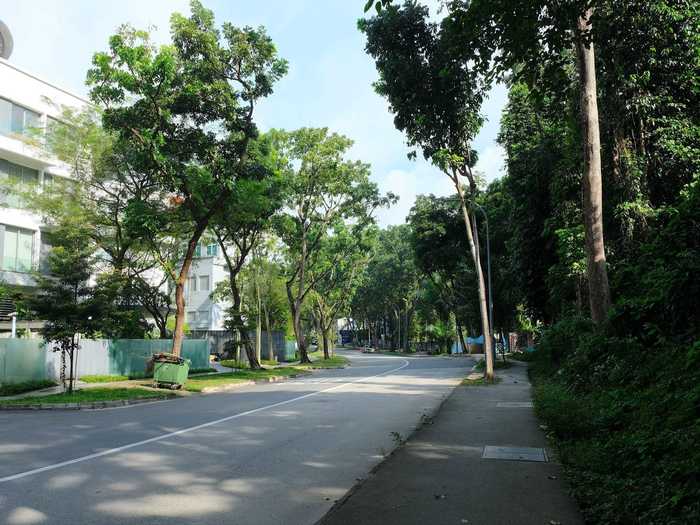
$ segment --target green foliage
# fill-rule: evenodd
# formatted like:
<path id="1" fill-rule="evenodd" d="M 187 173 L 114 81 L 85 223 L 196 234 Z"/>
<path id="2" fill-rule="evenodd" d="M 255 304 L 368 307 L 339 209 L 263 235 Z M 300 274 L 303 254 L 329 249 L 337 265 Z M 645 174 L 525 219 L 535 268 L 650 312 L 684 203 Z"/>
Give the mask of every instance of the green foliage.
<path id="1" fill-rule="evenodd" d="M 53 232 L 54 245 L 46 260 L 50 276 L 37 273 L 35 277 L 37 282 L 37 294 L 28 298 L 28 304 L 35 317 L 44 320 L 45 324 L 41 331 L 44 341 L 56 343 L 62 351 L 73 351 L 76 333 L 82 333 L 86 338 L 96 333 L 99 329 L 98 320 L 103 312 L 96 297 L 94 288 L 89 285 L 94 256 L 85 229 L 66 229 Z"/>
<path id="2" fill-rule="evenodd" d="M 145 187 L 156 191 L 131 197 L 126 206 L 124 223 L 129 236 L 146 244 L 176 285 L 178 320 L 184 315 L 183 290 L 197 243 L 217 214 L 221 214 L 232 199 L 237 199 L 267 172 L 259 169 L 260 149 L 254 140 L 259 134 L 252 118 L 256 102 L 271 93 L 273 84 L 287 72 L 287 62 L 278 58 L 275 46 L 263 28 L 237 28 L 228 22 L 217 28 L 211 11 L 204 8 L 198 0 L 192 0 L 189 19 L 177 13 L 171 16 L 172 44 L 158 48 L 150 42 L 148 33 L 124 26 L 109 39 L 109 51 L 96 53 L 87 78 L 93 100 L 105 108 L 102 118 L 104 127 L 115 136 L 115 147 L 123 156 L 129 169 L 145 181 Z M 172 258 L 164 256 L 163 245 L 174 239 L 186 246 L 185 251 Z M 179 350 L 183 333 L 177 322 L 173 340 L 174 351 Z"/>
<path id="3" fill-rule="evenodd" d="M 69 393 L 53 394 L 51 395 L 0 401 L 0 404 L 9 405 L 27 405 L 75 403 L 90 403 L 121 400 L 141 399 L 148 398 L 163 398 L 164 396 L 162 392 L 137 387 L 131 388 L 113 388 L 91 387 Z"/>
<path id="4" fill-rule="evenodd" d="M 29 381 L 17 383 L 12 383 L 0 385 L 0 396 L 11 396 L 35 390 L 39 390 L 55 386 L 57 385 L 54 381 L 46 380 L 37 380 L 35 381 Z"/>
<path id="5" fill-rule="evenodd" d="M 87 383 L 95 383 L 118 382 L 125 381 L 129 380 L 129 376 L 117 375 L 87 375 L 83 376 L 80 376 L 80 380 Z"/>

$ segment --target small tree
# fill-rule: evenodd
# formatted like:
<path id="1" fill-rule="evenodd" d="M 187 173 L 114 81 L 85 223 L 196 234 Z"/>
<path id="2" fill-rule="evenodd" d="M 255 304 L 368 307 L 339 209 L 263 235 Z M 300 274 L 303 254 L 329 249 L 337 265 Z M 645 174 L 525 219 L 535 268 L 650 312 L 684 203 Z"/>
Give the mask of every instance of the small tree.
<path id="1" fill-rule="evenodd" d="M 54 245 L 47 258 L 49 275 L 35 274 L 37 282 L 37 294 L 28 299 L 28 305 L 36 317 L 46 321 L 41 331 L 45 343 L 53 343 L 61 354 L 61 377 L 65 388 L 66 378 L 66 357 L 69 361 L 68 391 L 73 392 L 76 354 L 79 348 L 78 335 L 91 336 L 97 331 L 97 321 L 102 313 L 98 307 L 99 301 L 95 300 L 94 290 L 89 284 L 94 262 L 94 254 L 87 232 L 78 225 L 53 232 Z"/>
<path id="2" fill-rule="evenodd" d="M 92 98 L 105 106 L 103 121 L 105 128 L 116 133 L 119 149 L 128 153 L 129 164 L 135 173 L 146 175 L 151 184 L 163 192 L 167 198 L 135 199 L 129 203 L 127 214 L 131 215 L 131 231 L 146 242 L 173 235 L 186 239 L 178 264 L 163 261 L 163 269 L 171 275 L 175 285 L 176 322 L 173 339 L 173 353 L 180 354 L 185 317 L 184 288 L 198 243 L 216 213 L 220 212 L 242 178 L 246 176 L 244 167 L 248 153 L 249 142 L 258 135 L 252 115 L 257 101 L 271 93 L 273 83 L 286 72 L 286 62 L 278 58 L 274 44 L 262 28 L 237 28 L 227 22 L 220 31 L 215 26 L 213 14 L 197 0 L 192 0 L 190 19 L 174 13 L 171 18 L 172 45 L 156 48 L 150 43 L 148 33 L 125 26 L 110 38 L 109 52 L 96 53 L 88 77 Z"/>

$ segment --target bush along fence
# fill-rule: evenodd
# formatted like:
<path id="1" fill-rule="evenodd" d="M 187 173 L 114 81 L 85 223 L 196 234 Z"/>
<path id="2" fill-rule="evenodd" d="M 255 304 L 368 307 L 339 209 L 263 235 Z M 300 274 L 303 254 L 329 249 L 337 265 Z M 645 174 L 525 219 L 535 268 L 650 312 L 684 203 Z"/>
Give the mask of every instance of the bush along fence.
<path id="1" fill-rule="evenodd" d="M 120 375 L 136 377 L 146 376 L 148 361 L 154 353 L 170 351 L 172 344 L 171 340 L 91 340 L 85 339 L 80 341 L 80 348 L 77 353 L 77 366 L 76 377 L 87 375 Z M 61 367 L 60 352 L 52 352 L 52 345 L 45 345 L 41 339 L 0 339 L 0 384 L 10 384 L 28 381 L 48 380 L 59 381 Z M 205 368 L 209 367 L 209 342 L 205 340 L 184 340 L 181 356 L 191 361 L 190 369 Z"/>

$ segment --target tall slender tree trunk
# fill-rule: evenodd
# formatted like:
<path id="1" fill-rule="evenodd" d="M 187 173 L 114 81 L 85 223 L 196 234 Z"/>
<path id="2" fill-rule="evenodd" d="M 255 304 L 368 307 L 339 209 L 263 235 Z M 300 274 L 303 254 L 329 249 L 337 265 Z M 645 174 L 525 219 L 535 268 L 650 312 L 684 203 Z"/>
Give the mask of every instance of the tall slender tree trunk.
<path id="1" fill-rule="evenodd" d="M 457 331 L 460 343 L 462 350 L 463 353 L 468 353 L 467 347 L 465 342 L 463 330 L 461 324 L 457 319 L 456 322 Z"/>
<path id="2" fill-rule="evenodd" d="M 189 241 L 182 265 L 179 273 L 175 281 L 175 300 L 176 306 L 175 327 L 173 337 L 172 354 L 179 356 L 181 354 L 182 342 L 184 338 L 185 312 L 185 304 L 184 291 L 185 283 L 188 277 L 195 251 L 200 238 L 205 228 L 206 227 L 198 224 Z"/>
<path id="3" fill-rule="evenodd" d="M 243 320 L 241 310 L 242 301 L 239 288 L 235 277 L 230 276 L 229 283 L 231 289 L 233 302 L 232 309 L 232 316 L 234 321 L 234 325 L 239 334 L 240 342 L 244 349 L 251 369 L 261 369 L 260 363 L 256 356 L 255 350 L 250 340 L 247 328 Z"/>
<path id="4" fill-rule="evenodd" d="M 482 330 L 484 338 L 484 348 L 486 365 L 485 376 L 487 380 L 492 381 L 494 378 L 494 368 L 491 332 L 489 324 L 485 282 L 477 246 L 474 241 L 470 216 L 466 205 L 466 201 L 463 188 L 459 182 L 458 176 L 456 173 L 451 177 L 455 185 L 460 201 L 460 205 L 466 229 L 468 242 L 472 258 L 474 262 L 477 275 L 479 300 Z"/>
<path id="5" fill-rule="evenodd" d="M 576 45 L 580 78 L 581 100 L 581 125 L 584 151 L 583 200 L 586 251 L 587 257 L 587 271 L 591 316 L 593 321 L 598 324 L 605 320 L 611 304 L 611 300 L 606 263 L 603 226 L 603 200 L 599 121 L 597 102 L 597 88 L 594 47 L 590 37 L 590 20 L 594 10 L 590 7 L 578 20 Z"/>
<path id="6" fill-rule="evenodd" d="M 255 287 L 257 302 L 257 312 L 256 335 L 256 343 L 255 347 L 256 353 L 256 359 L 259 363 L 262 359 L 261 354 L 262 356 L 262 324 L 261 299 L 258 281 L 257 282 L 257 275 L 255 278 Z"/>
<path id="7" fill-rule="evenodd" d="M 271 328 L 270 323 L 269 311 L 267 307 L 267 304 L 263 302 L 263 309 L 265 317 L 267 338 L 268 346 L 268 359 L 271 361 L 275 360 L 274 348 L 273 345 L 272 332 Z"/>

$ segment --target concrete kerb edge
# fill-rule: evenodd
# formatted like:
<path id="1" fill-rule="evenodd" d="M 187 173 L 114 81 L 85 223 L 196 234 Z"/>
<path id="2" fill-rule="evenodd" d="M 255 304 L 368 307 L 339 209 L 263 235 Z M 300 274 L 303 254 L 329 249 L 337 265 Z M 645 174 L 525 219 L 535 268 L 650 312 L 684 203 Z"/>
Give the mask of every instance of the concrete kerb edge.
<path id="1" fill-rule="evenodd" d="M 86 403 L 51 403 L 15 405 L 0 405 L 0 411 L 37 410 L 83 410 L 112 408 L 170 400 L 179 396 L 172 394 L 163 396 L 128 400 L 121 400 Z"/>
<path id="2" fill-rule="evenodd" d="M 113 408 L 153 402 L 171 400 L 180 397 L 176 394 L 171 394 L 158 397 L 128 400 L 120 400 L 89 403 L 71 403 L 11 405 L 0 405 L 0 411 L 41 410 L 70 410 L 93 409 Z M 280 382 L 313 374 L 309 371 L 304 371 L 297 374 L 286 376 L 275 376 L 263 379 L 254 380 L 223 386 L 206 388 L 202 390 L 201 394 L 210 394 L 221 393 L 251 385 L 272 383 L 273 382 Z M 347 368 L 345 366 L 336 368 Z"/>

